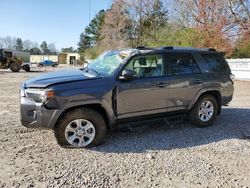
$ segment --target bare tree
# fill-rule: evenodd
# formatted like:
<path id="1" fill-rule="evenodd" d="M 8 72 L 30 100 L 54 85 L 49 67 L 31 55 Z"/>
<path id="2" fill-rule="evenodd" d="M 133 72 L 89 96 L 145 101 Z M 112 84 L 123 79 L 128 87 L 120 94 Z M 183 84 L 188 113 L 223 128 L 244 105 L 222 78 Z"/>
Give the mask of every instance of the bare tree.
<path id="1" fill-rule="evenodd" d="M 222 0 L 218 1 L 212 0 L 176 0 L 176 4 L 179 4 L 176 7 L 176 13 L 179 18 L 179 22 L 183 23 L 184 27 L 190 27 L 195 28 L 198 34 L 197 36 L 200 40 L 197 42 L 197 46 L 202 47 L 214 47 L 229 53 L 233 51 L 234 43 L 240 35 L 240 26 L 239 22 L 236 18 L 238 14 L 242 14 L 238 6 L 240 0 Z"/>
<path id="2" fill-rule="evenodd" d="M 132 38 L 134 39 L 136 46 L 141 46 L 146 44 L 148 40 L 156 40 L 156 34 L 160 28 L 166 25 L 167 24 L 168 16 L 168 12 L 167 8 L 168 2 L 167 0 L 124 0 L 118 2 L 122 3 L 125 8 L 126 12 L 132 23 L 131 33 L 130 33 Z"/>
<path id="3" fill-rule="evenodd" d="M 13 49 L 15 48 L 17 38 L 15 37 L 6 36 L 8 37 L 4 37 L 3 40 L 4 48 Z"/>
<path id="4" fill-rule="evenodd" d="M 110 9 L 106 11 L 106 14 L 104 20 L 104 25 L 103 25 L 101 33 L 102 33 L 100 38 L 101 40 L 99 43 L 102 48 L 109 49 L 120 48 L 124 48 L 129 46 L 129 42 L 128 41 L 129 37 L 128 34 L 131 27 L 131 22 L 127 15 L 124 4 L 124 0 L 115 0 Z"/>
<path id="5" fill-rule="evenodd" d="M 48 46 L 49 51 L 52 53 L 56 53 L 57 51 L 56 47 L 54 43 L 49 43 Z"/>
<path id="6" fill-rule="evenodd" d="M 24 40 L 23 43 L 23 49 L 26 50 L 30 50 L 32 47 L 32 43 L 33 45 L 32 41 L 28 40 Z"/>
<path id="7" fill-rule="evenodd" d="M 0 37 L 0 48 L 4 48 L 4 42 L 2 37 Z"/>

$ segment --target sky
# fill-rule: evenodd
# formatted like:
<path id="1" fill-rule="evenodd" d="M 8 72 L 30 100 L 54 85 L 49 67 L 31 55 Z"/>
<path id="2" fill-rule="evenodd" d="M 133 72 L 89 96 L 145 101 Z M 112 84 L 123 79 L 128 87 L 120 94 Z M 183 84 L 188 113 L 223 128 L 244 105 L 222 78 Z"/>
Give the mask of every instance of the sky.
<path id="1" fill-rule="evenodd" d="M 92 19 L 101 9 L 106 9 L 111 6 L 112 0 L 5 0 L 0 0 L 0 16 L 1 20 L 0 25 L 0 37 L 4 37 L 8 36 L 15 37 L 19 37 L 23 40 L 30 40 L 34 42 L 38 42 L 40 44 L 44 41 L 55 44 L 57 49 L 59 50 L 64 47 L 68 47 L 72 46 L 76 48 L 81 32 L 83 32 L 85 27 L 89 24 L 89 1 L 90 1 L 91 9 L 90 14 Z"/>

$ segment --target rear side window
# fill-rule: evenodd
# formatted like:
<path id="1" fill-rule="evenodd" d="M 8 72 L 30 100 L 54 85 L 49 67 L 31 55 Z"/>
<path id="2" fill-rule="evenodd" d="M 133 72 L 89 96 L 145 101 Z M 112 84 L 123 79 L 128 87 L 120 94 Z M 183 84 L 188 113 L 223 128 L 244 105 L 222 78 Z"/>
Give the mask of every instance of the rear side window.
<path id="1" fill-rule="evenodd" d="M 199 73 L 200 71 L 197 64 L 191 54 L 183 53 L 179 54 L 177 53 L 169 53 L 167 54 L 168 68 L 168 74 L 171 75 L 186 75 Z"/>
<path id="2" fill-rule="evenodd" d="M 206 62 L 207 66 L 207 72 L 224 72 L 228 71 L 229 68 L 226 61 L 222 55 L 218 54 L 204 54 L 202 55 Z"/>

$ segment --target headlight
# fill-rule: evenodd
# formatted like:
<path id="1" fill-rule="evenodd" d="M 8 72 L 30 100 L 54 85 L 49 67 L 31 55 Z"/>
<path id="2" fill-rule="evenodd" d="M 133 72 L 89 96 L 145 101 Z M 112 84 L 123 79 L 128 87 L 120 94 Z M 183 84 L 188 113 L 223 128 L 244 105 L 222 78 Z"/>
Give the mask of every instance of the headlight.
<path id="1" fill-rule="evenodd" d="M 52 90 L 35 89 L 26 89 L 25 92 L 26 97 L 31 99 L 35 101 L 35 102 L 42 103 L 46 102 L 49 98 L 53 98 L 55 95 L 54 91 Z"/>

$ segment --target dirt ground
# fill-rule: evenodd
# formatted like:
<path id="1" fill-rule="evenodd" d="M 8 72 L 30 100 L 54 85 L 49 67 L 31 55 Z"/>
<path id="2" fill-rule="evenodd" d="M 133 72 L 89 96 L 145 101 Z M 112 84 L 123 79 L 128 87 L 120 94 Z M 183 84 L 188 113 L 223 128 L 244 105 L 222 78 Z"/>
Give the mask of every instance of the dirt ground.
<path id="1" fill-rule="evenodd" d="M 132 132 L 116 132 L 108 136 L 105 144 L 90 150 L 84 149 L 68 149 L 62 148 L 57 144 L 52 131 L 27 129 L 21 125 L 19 114 L 19 91 L 20 83 L 30 77 L 41 74 L 41 72 L 24 73 L 26 72 L 15 73 L 0 70 L 0 187 L 170 187 L 250 187 L 250 141 L 247 137 L 250 133 L 250 82 L 242 81 L 236 81 L 234 98 L 230 105 L 223 108 L 221 115 L 213 126 L 205 129 L 197 128 L 186 122 L 174 125 L 161 125 L 157 123 L 153 128 Z"/>

